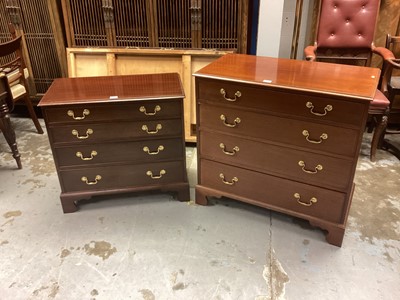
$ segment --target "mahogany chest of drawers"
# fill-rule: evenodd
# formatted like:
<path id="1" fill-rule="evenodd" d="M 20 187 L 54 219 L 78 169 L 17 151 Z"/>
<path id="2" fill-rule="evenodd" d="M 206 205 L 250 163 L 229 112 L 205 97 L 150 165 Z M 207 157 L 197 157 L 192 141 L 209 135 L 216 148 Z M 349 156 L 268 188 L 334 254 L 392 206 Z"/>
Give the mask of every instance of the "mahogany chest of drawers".
<path id="1" fill-rule="evenodd" d="M 374 95 L 379 77 L 379 69 L 302 61 L 233 54 L 221 58 L 195 73 L 197 107 L 198 141 L 198 184 L 196 188 L 196 203 L 207 205 L 207 196 L 219 197 L 224 196 L 308 220 L 312 224 L 327 231 L 327 242 L 341 247 L 354 186 L 353 180 L 363 133 L 368 114 L 368 106 Z"/>
<path id="2" fill-rule="evenodd" d="M 189 188 L 186 171 L 185 148 L 183 130 L 183 101 L 184 95 L 179 75 L 174 73 L 160 74 L 56 79 L 38 105 L 42 108 L 61 188 L 61 202 L 64 213 L 77 211 L 77 201 L 90 198 L 96 195 L 152 190 L 170 191 L 176 192 L 179 200 L 189 200 Z"/>

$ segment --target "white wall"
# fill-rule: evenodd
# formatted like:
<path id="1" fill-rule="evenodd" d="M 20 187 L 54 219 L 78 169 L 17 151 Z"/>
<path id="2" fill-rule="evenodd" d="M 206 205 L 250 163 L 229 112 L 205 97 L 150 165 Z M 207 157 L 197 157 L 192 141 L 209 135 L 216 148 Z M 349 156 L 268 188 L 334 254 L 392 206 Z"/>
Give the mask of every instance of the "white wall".
<path id="1" fill-rule="evenodd" d="M 260 0 L 259 17 L 257 44 L 257 49 L 256 54 L 260 56 L 269 56 L 274 57 L 289 58 L 291 52 L 296 5 L 297 1 L 295 0 Z M 308 19 L 310 16 L 310 9 L 312 9 L 314 0 L 303 0 L 303 5 L 301 22 L 297 53 L 297 59 L 303 59 L 303 53 L 307 32 L 307 28 L 309 24 Z"/>
<path id="2" fill-rule="evenodd" d="M 264 56 L 279 57 L 279 52 L 280 41 L 282 22 L 282 16 L 284 4 L 284 0 L 260 0 L 259 17 L 258 31 L 257 40 L 257 56 Z"/>

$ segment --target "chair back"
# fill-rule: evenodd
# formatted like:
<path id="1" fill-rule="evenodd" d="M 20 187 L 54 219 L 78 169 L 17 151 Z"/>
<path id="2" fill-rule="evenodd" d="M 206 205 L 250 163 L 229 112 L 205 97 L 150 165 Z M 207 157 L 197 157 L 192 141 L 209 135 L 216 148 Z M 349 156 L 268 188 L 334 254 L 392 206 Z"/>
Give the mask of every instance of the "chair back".
<path id="1" fill-rule="evenodd" d="M 386 39 L 385 47 L 390 50 L 391 50 L 394 55 L 397 59 L 400 59 L 400 36 L 393 36 L 389 34 L 387 34 Z M 394 69 L 393 72 L 393 76 L 400 76 L 400 70 L 396 69 Z"/>
<path id="2" fill-rule="evenodd" d="M 20 99 L 24 100 L 25 104 L 39 134 L 42 134 L 43 132 L 29 95 L 29 90 L 28 83 L 26 78 L 29 76 L 29 72 L 27 71 L 22 49 L 22 36 L 16 36 L 14 27 L 10 22 L 9 26 L 10 32 L 13 38 L 9 41 L 0 44 L 0 76 L 6 77 L 9 92 L 8 95 L 11 96 L 12 104 L 6 103 L 9 107 L 9 111 L 12 111 L 14 107 L 13 103 Z"/>
<path id="3" fill-rule="evenodd" d="M 380 0 L 321 0 L 317 27 L 315 45 L 317 48 L 317 59 L 321 61 L 331 61 L 337 63 L 353 64 L 369 66 L 372 54 L 372 50 L 380 3 Z"/>
<path id="4" fill-rule="evenodd" d="M 26 67 L 25 62 L 22 55 L 22 36 L 18 36 L 9 41 L 0 44 L 0 71 L 2 74 L 7 76 L 8 81 L 12 94 L 13 101 L 16 101 L 28 93 L 28 84 L 26 78 L 29 72 L 25 71 Z"/>
<path id="5" fill-rule="evenodd" d="M 14 84 L 13 83 L 21 80 L 25 82 L 23 74 L 25 66 L 24 62 L 21 55 L 21 36 L 20 36 L 8 41 L 0 44 L 0 75 L 2 83 L 3 90 L 7 93 L 6 102 L 8 106 L 9 111 L 12 111 L 14 108 L 14 103 L 10 87 Z"/>

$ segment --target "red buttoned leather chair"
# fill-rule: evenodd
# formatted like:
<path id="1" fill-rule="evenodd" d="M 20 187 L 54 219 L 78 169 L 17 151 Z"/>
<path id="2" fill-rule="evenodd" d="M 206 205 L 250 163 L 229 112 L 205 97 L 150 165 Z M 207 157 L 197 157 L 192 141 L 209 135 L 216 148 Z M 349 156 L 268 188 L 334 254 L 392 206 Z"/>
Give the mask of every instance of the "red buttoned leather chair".
<path id="1" fill-rule="evenodd" d="M 316 37 L 314 45 L 306 47 L 304 51 L 307 60 L 357 65 L 360 66 L 370 66 L 372 55 L 374 53 L 379 55 L 385 60 L 393 58 L 393 54 L 387 49 L 383 47 L 375 47 L 374 42 L 374 36 L 379 10 L 380 0 L 321 0 L 316 33 Z M 376 149 L 381 142 L 381 137 L 386 127 L 390 103 L 386 96 L 386 87 L 381 87 L 381 89 L 377 89 L 375 96 L 369 107 L 369 114 L 374 122 L 375 128 L 371 144 L 370 157 L 371 161 L 375 160 Z"/>

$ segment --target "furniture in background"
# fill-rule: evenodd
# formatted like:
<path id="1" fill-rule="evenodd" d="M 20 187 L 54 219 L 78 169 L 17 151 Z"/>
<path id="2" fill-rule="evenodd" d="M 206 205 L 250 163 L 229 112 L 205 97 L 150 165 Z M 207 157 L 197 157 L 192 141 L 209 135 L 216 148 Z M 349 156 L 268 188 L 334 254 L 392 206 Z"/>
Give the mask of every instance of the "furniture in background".
<path id="1" fill-rule="evenodd" d="M 382 144 L 382 148 L 387 150 L 394 154 L 398 158 L 400 159 L 400 145 L 397 145 L 390 140 L 390 135 L 395 134 L 400 134 L 400 102 L 398 98 L 396 102 L 396 97 L 400 97 L 400 36 L 392 36 L 388 33 L 386 43 L 386 48 L 396 54 L 398 58 L 389 60 L 384 63 L 382 72 L 383 76 L 383 84 L 387 86 L 388 98 L 390 102 L 390 106 L 389 121 L 388 123 L 391 128 L 385 130 L 383 139 Z"/>
<path id="2" fill-rule="evenodd" d="M 178 200 L 189 200 L 189 187 L 186 171 L 185 147 L 183 131 L 183 91 L 179 75 L 175 73 L 73 78 L 56 79 L 38 105 L 42 108 L 61 187 L 61 201 L 64 213 L 77 211 L 77 201 L 95 196 L 126 192 L 156 190 L 177 192 Z"/>
<path id="3" fill-rule="evenodd" d="M 22 169 L 22 166 L 20 156 L 17 145 L 16 140 L 15 132 L 10 121 L 10 115 L 9 106 L 13 106 L 13 102 L 10 95 L 11 92 L 9 88 L 7 78 L 4 74 L 0 73 L 0 130 L 3 134 L 7 142 L 11 149 L 13 156 L 17 163 L 18 169 Z"/>
<path id="4" fill-rule="evenodd" d="M 35 106 L 38 101 L 47 90 L 55 78 L 64 77 L 67 75 L 67 69 L 64 37 L 59 14 L 60 4 L 60 0 L 0 0 L 0 42 L 4 42 L 11 39 L 8 24 L 11 23 L 15 26 L 17 36 L 22 36 L 23 53 L 29 74 L 28 82 L 30 95 Z"/>
<path id="5" fill-rule="evenodd" d="M 184 102 L 184 130 L 186 142 L 196 142 L 196 116 L 195 93 L 195 84 L 192 74 L 206 65 L 225 54 L 232 53 L 228 51 L 206 50 L 190 50 L 130 49 L 108 48 L 67 48 L 68 68 L 68 73 L 69 77 L 84 77 L 96 75 L 98 76 L 140 74 L 165 73 L 171 72 L 179 74 L 182 81 L 185 95 Z"/>
<path id="6" fill-rule="evenodd" d="M 305 52 L 306 60 L 311 61 L 329 62 L 355 65 L 370 66 L 372 55 L 374 53 L 381 55 L 384 60 L 387 53 L 383 47 L 374 47 L 374 36 L 380 2 L 379 0 L 356 0 L 352 1 L 340 0 L 321 0 L 317 28 L 316 40 L 313 45 L 305 48 Z M 376 125 L 371 144 L 370 157 L 371 161 L 375 161 L 375 156 L 382 133 L 385 130 L 390 103 L 386 97 L 381 91 L 377 89 L 369 108 L 369 114 Z"/>
<path id="7" fill-rule="evenodd" d="M 22 52 L 22 36 L 15 37 L 15 32 L 13 26 L 10 24 L 10 32 L 14 38 L 11 40 L 0 44 L 0 57 L 5 59 L 6 63 L 0 65 L 0 72 L 6 76 L 10 92 L 9 96 L 10 96 L 12 100 L 9 104 L 10 105 L 9 109 L 11 112 L 14 108 L 14 103 L 19 100 L 23 99 L 29 112 L 29 114 L 33 121 L 38 133 L 43 134 L 43 131 L 36 115 L 30 98 L 27 80 L 29 73 L 26 67 Z"/>
<path id="8" fill-rule="evenodd" d="M 96 47 L 145 48 L 192 49 L 205 49 L 234 50 L 241 53 L 247 53 L 247 40 L 249 5 L 250 0 L 227 0 L 223 1 L 205 0 L 183 0 L 177 1 L 155 0 L 150 1 L 144 0 L 131 1 L 121 0 L 62 0 L 62 4 L 68 47 Z"/>
<path id="9" fill-rule="evenodd" d="M 69 77 L 117 75 L 163 73 L 176 72 L 180 74 L 185 92 L 184 106 L 185 126 L 185 142 L 196 142 L 196 120 L 193 73 L 222 55 L 233 52 L 247 53 L 248 43 L 249 6 L 253 0 L 229 0 L 223 1 L 205 0 L 182 0 L 176 1 L 154 0 L 150 1 L 100 0 L 81 1 L 77 0 L 62 0 L 62 6 L 68 47 L 67 52 Z"/>
<path id="10" fill-rule="evenodd" d="M 370 103 L 374 98 L 379 79 L 379 69 L 344 65 L 233 54 L 227 54 L 195 73 L 198 121 L 198 184 L 196 188 L 196 204 L 206 204 L 208 196 L 219 197 L 224 196 L 308 220 L 311 224 L 326 229 L 328 242 L 341 247 L 354 187 L 353 180 Z"/>

